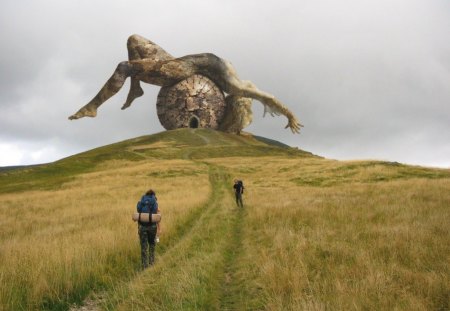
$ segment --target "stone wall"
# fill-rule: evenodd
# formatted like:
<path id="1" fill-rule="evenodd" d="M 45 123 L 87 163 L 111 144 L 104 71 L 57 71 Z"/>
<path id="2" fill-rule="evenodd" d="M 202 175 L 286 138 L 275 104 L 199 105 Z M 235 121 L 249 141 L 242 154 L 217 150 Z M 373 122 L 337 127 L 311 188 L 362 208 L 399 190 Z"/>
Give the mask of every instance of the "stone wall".
<path id="1" fill-rule="evenodd" d="M 164 128 L 168 130 L 187 127 L 196 128 L 204 128 L 219 129 L 220 122 L 222 121 L 226 108 L 225 98 L 223 92 L 211 80 L 204 76 L 198 75 L 194 75 L 171 86 L 162 87 L 158 95 L 157 102 L 157 113 L 160 121 Z"/>

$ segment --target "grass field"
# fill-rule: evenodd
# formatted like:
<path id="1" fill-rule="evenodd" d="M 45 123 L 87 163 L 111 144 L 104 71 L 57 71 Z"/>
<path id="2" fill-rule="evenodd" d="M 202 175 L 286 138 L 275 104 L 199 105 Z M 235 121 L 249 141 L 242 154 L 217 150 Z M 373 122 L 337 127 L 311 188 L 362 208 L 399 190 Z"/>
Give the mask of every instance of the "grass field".
<path id="1" fill-rule="evenodd" d="M 357 161 L 347 162 L 327 160 L 299 150 L 268 145 L 263 141 L 205 130 L 176 130 L 139 138 L 103 147 L 42 166 L 0 172 L 0 310 L 66 310 L 91 296 L 93 309 L 121 310 L 450 310 L 450 171 L 376 161 Z M 157 261 L 154 267 L 141 272 L 136 225 L 130 220 L 138 199 L 149 187 L 155 188 L 163 214 L 163 232 L 157 250 Z M 245 181 L 244 210 L 238 209 L 233 202 L 232 180 L 236 176 Z"/>

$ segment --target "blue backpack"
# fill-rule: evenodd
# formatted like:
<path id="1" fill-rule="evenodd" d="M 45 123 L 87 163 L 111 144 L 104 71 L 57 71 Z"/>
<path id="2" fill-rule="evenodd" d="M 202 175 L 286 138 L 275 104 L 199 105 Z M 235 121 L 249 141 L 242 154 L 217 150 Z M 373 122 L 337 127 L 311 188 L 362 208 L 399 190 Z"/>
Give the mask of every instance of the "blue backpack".
<path id="1" fill-rule="evenodd" d="M 145 213 L 156 214 L 158 209 L 158 205 L 155 197 L 154 196 L 144 195 L 141 199 L 137 204 L 137 212 L 140 213 Z M 152 225 L 152 223 L 143 223 L 139 222 L 141 225 L 148 226 Z"/>

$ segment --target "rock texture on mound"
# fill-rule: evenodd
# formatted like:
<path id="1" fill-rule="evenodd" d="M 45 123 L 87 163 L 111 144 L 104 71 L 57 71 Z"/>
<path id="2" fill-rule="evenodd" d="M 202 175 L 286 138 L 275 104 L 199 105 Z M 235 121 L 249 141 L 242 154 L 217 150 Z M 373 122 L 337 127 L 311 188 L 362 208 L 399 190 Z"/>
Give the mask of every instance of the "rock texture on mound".
<path id="1" fill-rule="evenodd" d="M 198 75 L 194 75 L 179 82 L 174 85 L 161 88 L 157 100 L 157 112 L 159 120 L 165 129 L 170 130 L 180 128 L 205 128 L 218 129 L 221 122 L 224 116 L 226 106 L 223 92 L 211 80 L 204 76 Z"/>

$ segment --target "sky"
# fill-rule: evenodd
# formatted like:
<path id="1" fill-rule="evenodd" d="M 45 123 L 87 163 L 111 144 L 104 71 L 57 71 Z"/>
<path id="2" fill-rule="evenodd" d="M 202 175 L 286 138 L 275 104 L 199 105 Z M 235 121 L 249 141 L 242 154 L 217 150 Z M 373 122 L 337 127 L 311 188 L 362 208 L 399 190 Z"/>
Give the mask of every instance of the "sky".
<path id="1" fill-rule="evenodd" d="M 142 83 L 145 94 L 136 100 L 128 110 L 121 110 L 130 86 L 128 80 L 122 90 L 99 108 L 97 117 L 71 121 L 67 118 L 92 99 L 110 76 L 119 62 L 127 60 L 126 40 L 131 34 L 138 34 L 152 40 L 176 57 L 208 51 L 230 61 L 241 79 L 253 81 L 259 88 L 276 96 L 294 113 L 304 126 L 300 134 L 293 134 L 283 127 L 288 123 L 284 117 L 263 117 L 263 106 L 257 101 L 253 102 L 253 123 L 244 130 L 255 135 L 267 137 L 330 159 L 347 160 L 383 160 L 423 166 L 450 168 L 450 0 L 221 0 L 131 0 L 2 0 L 0 6 L 0 166 L 36 164 L 50 162 L 97 147 L 140 136 L 164 131 L 156 115 L 157 86 Z"/>

